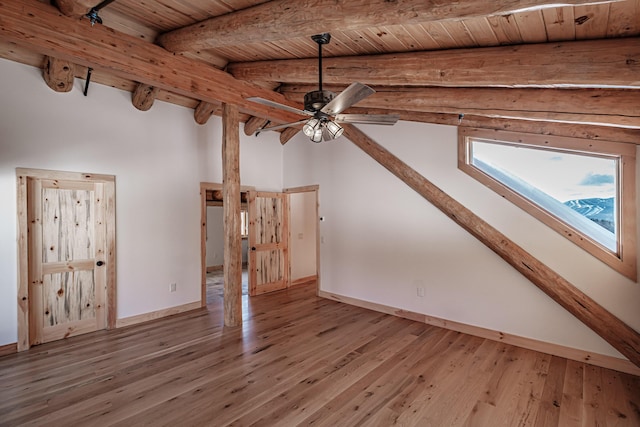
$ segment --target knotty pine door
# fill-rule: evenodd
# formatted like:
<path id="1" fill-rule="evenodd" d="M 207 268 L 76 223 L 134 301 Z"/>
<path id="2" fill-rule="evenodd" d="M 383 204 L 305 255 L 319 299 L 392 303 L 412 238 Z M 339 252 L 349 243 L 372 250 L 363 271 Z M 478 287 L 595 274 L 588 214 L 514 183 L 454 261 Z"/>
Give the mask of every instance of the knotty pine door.
<path id="1" fill-rule="evenodd" d="M 249 230 L 249 295 L 253 296 L 287 288 L 289 284 L 289 258 L 288 245 L 289 241 L 288 208 L 288 195 L 283 193 L 260 192 L 248 191 Z"/>
<path id="2" fill-rule="evenodd" d="M 29 178 L 28 184 L 29 248 L 29 335 L 30 346 L 106 328 L 106 319 L 105 220 L 104 183 Z"/>

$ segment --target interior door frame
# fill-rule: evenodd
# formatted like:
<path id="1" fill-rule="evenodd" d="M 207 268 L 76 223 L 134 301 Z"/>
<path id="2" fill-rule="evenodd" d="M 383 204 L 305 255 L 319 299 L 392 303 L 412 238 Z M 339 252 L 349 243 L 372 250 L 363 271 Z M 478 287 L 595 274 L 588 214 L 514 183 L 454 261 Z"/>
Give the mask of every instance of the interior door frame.
<path id="1" fill-rule="evenodd" d="M 200 303 L 201 307 L 206 307 L 207 303 L 206 298 L 206 249 L 207 227 L 207 208 L 206 191 L 223 190 L 223 184 L 219 183 L 205 182 L 200 182 L 201 219 L 200 224 L 201 222 L 201 299 Z M 241 186 L 240 192 L 255 191 L 255 187 L 251 186 Z M 223 259 L 223 265 L 224 263 L 224 257 Z"/>
<path id="2" fill-rule="evenodd" d="M 319 201 L 319 185 L 309 185 L 311 186 L 306 186 L 287 188 L 283 190 L 283 193 L 290 194 L 294 193 L 315 192 L 315 213 L 316 235 L 316 296 L 319 292 L 321 283 L 320 262 L 320 250 L 321 236 L 320 232 Z M 291 224 L 291 204 L 289 204 L 289 209 L 287 213 L 289 216 L 289 221 Z M 291 267 L 291 262 L 289 262 L 289 270 Z M 289 271 L 289 277 L 291 277 L 291 271 Z"/>
<path id="3" fill-rule="evenodd" d="M 29 285 L 28 281 L 29 263 L 28 208 L 28 179 L 44 179 L 100 183 L 104 185 L 105 219 L 106 223 L 105 238 L 106 296 L 107 329 L 112 329 L 116 327 L 116 254 L 115 189 L 115 176 L 111 175 L 58 171 L 24 168 L 16 168 L 17 194 L 18 258 L 17 286 L 18 290 L 18 334 L 17 351 L 23 351 L 30 348 L 29 307 Z"/>

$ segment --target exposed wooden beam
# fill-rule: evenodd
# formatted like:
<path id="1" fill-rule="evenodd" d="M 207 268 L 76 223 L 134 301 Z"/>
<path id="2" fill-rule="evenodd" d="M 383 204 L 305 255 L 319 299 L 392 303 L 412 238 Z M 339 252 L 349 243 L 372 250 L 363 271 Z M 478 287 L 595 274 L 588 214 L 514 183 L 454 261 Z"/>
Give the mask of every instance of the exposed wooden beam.
<path id="1" fill-rule="evenodd" d="M 350 108 L 346 113 L 363 114 L 396 114 L 400 116 L 400 120 L 427 123 L 450 125 L 456 126 L 461 125 L 472 127 L 513 131 L 546 135 L 553 135 L 579 138 L 587 140 L 601 140 L 640 144 L 640 129 L 619 128 L 608 126 L 597 126 L 581 124 L 546 122 L 530 120 L 526 120 L 495 118 L 473 115 L 466 115 L 462 117 L 457 114 L 443 113 L 429 113 L 389 109 L 357 108 Z"/>
<path id="2" fill-rule="evenodd" d="M 264 126 L 267 122 L 267 120 L 263 118 L 257 117 L 252 117 L 248 120 L 247 120 L 244 126 L 244 131 L 245 135 L 250 136 L 254 134 L 257 130 Z"/>
<path id="3" fill-rule="evenodd" d="M 43 71 L 43 77 L 47 85 L 56 92 L 69 92 L 73 89 L 75 67 L 71 62 L 48 56 L 46 56 Z"/>
<path id="4" fill-rule="evenodd" d="M 141 83 L 138 83 L 132 95 L 132 102 L 135 107 L 139 110 L 144 111 L 148 111 L 152 106 L 154 102 L 159 91 L 159 88 L 149 85 Z"/>
<path id="5" fill-rule="evenodd" d="M 35 0 L 2 0 L 0 4 L 0 37 L 42 54 L 53 56 L 78 64 L 104 70 L 119 77 L 158 87 L 164 90 L 212 103 L 224 102 L 236 105 L 243 111 L 253 115 L 266 117 L 278 123 L 300 120 L 300 116 L 289 112 L 266 107 L 246 100 L 248 96 L 256 96 L 295 106 L 283 96 L 250 83 L 237 80 L 227 73 L 198 61 L 172 54 L 160 47 L 136 38 L 99 25 L 92 27 L 85 21 L 70 18 L 60 15 L 55 7 Z"/>
<path id="6" fill-rule="evenodd" d="M 239 113 L 237 107 L 229 104 L 223 104 L 222 109 L 223 139 L 222 144 L 223 178 L 223 193 L 224 263 L 223 271 L 224 281 L 224 326 L 238 326 L 242 324 L 242 255 L 240 213 L 241 208 L 240 193 L 241 189 L 240 185 L 239 156 Z"/>
<path id="7" fill-rule="evenodd" d="M 466 0 L 454 2 L 439 2 L 419 0 L 371 1 L 345 1 L 325 0 L 305 1 L 275 0 L 235 12 L 223 15 L 163 34 L 157 39 L 161 45 L 173 52 L 182 52 L 216 48 L 227 45 L 238 45 L 260 41 L 273 41 L 335 31 L 350 31 L 373 27 L 416 24 L 438 21 L 456 21 L 469 18 L 491 15 L 508 15 L 518 11 L 529 10 L 536 10 L 563 5 L 574 5 L 600 3 L 607 3 L 611 1 L 570 0 L 561 2 L 528 0 L 513 1 L 509 0 Z"/>
<path id="8" fill-rule="evenodd" d="M 323 59 L 323 80 L 329 84 L 349 84 L 355 81 L 370 85 L 391 86 L 457 86 L 480 87 L 486 86 L 507 87 L 583 87 L 640 88 L 640 38 L 625 38 L 509 46 L 376 55 L 355 56 Z M 317 76 L 317 59 L 312 59 L 261 61 L 229 64 L 227 70 L 237 78 L 250 81 L 276 81 L 286 83 L 315 83 Z"/>
<path id="9" fill-rule="evenodd" d="M 559 304 L 590 328 L 636 365 L 640 367 L 640 334 L 605 309 L 592 299 L 515 243 L 447 194 L 379 144 L 374 141 L 353 125 L 343 125 L 345 136 L 380 164 L 502 258 Z"/>
<path id="10" fill-rule="evenodd" d="M 402 88 L 376 87 L 376 93 L 359 102 L 358 107 L 393 109 L 399 107 L 411 111 L 439 113 L 470 114 L 491 117 L 503 117 L 556 122 L 604 125 L 635 128 L 640 129 L 640 90 L 626 89 L 531 89 L 420 87 Z M 317 89 L 311 85 L 284 85 L 280 90 L 288 98 L 302 104 L 305 93 Z M 342 91 L 344 87 L 323 87 L 323 89 L 338 92 Z"/>
<path id="11" fill-rule="evenodd" d="M 62 13 L 67 16 L 74 17 L 81 17 L 87 14 L 91 9 L 93 7 L 100 3 L 100 0 L 55 0 L 53 2 Z"/>
<path id="12" fill-rule="evenodd" d="M 280 134 L 280 141 L 282 145 L 284 145 L 294 136 L 299 132 L 300 132 L 300 128 L 290 127 L 289 128 L 285 128 Z"/>
<path id="13" fill-rule="evenodd" d="M 201 101 L 194 110 L 194 118 L 197 123 L 201 125 L 206 124 L 209 119 L 220 106 L 203 101 Z"/>

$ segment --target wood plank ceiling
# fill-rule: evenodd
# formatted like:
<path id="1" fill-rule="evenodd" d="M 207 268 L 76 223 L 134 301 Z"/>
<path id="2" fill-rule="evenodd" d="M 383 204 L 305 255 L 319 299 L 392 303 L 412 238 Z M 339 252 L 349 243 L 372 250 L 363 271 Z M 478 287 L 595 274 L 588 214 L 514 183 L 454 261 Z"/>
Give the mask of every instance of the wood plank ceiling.
<path id="1" fill-rule="evenodd" d="M 315 89 L 317 74 L 317 46 L 308 36 L 323 31 L 331 31 L 332 42 L 324 48 L 326 81 L 338 92 L 353 80 L 372 85 L 378 92 L 351 111 L 370 109 L 399 112 L 402 119 L 450 124 L 462 113 L 467 120 L 520 119 L 542 123 L 589 124 L 623 129 L 621 138 L 637 138 L 640 127 L 640 38 L 640 0 L 604 1 L 565 1 L 563 6 L 544 6 L 555 3 L 525 0 L 434 2 L 410 0 L 385 1 L 273 0 L 116 0 L 99 11 L 105 26 L 114 30 L 113 36 L 126 34 L 146 43 L 159 45 L 178 55 L 231 73 L 235 77 L 283 94 L 299 107 L 304 92 Z M 138 82 L 96 64 L 92 81 L 134 92 L 134 105 L 147 110 L 155 98 L 196 109 L 197 123 L 204 123 L 209 114 L 220 114 L 220 103 L 201 103 L 202 97 Z M 42 67 L 47 63 L 44 55 L 0 35 L 0 57 Z M 88 19 L 80 16 L 98 0 L 56 0 L 59 10 L 91 29 Z M 73 65 L 76 77 L 85 78 L 86 66 Z M 250 118 L 250 112 L 241 108 L 243 122 Z M 283 115 L 269 118 L 282 123 Z"/>

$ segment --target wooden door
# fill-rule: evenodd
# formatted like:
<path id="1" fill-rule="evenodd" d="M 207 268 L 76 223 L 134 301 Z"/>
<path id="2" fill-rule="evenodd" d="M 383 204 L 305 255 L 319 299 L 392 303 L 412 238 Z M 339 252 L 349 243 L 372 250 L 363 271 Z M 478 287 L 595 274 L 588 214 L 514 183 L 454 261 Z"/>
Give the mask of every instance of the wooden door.
<path id="1" fill-rule="evenodd" d="M 106 328 L 106 309 L 105 222 L 104 183 L 71 181 L 30 178 L 28 183 L 29 247 L 29 340 L 31 345 L 47 342 Z"/>
<path id="2" fill-rule="evenodd" d="M 289 238 L 288 215 L 288 195 L 283 193 L 254 192 L 250 191 L 248 195 L 249 227 L 249 294 L 252 296 L 287 288 L 289 284 L 289 263 L 288 244 Z"/>

